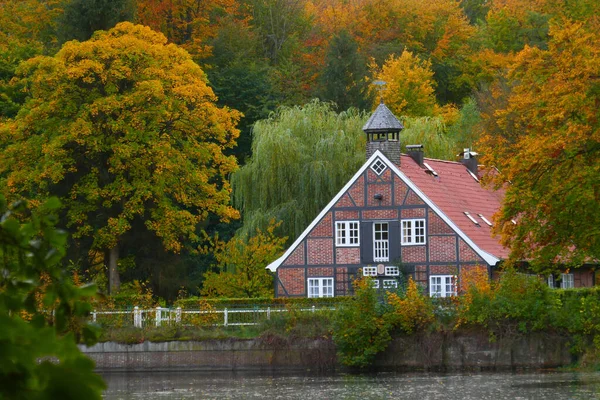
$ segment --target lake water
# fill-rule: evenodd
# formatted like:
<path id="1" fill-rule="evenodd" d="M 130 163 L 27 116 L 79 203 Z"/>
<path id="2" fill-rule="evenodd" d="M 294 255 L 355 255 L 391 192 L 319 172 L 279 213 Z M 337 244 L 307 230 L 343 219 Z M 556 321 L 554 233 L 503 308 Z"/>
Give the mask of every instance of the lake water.
<path id="1" fill-rule="evenodd" d="M 185 399 L 343 399 L 351 400 L 388 399 L 495 399 L 600 399 L 600 373 L 553 372 L 549 373 L 458 373 L 440 374 L 418 373 L 383 373 L 359 375 L 343 374 L 324 376 L 277 375 L 246 373 L 173 372 L 168 373 L 153 372 L 149 373 L 113 373 L 103 374 L 108 386 L 104 396 L 106 400 L 129 399 L 160 400 Z"/>

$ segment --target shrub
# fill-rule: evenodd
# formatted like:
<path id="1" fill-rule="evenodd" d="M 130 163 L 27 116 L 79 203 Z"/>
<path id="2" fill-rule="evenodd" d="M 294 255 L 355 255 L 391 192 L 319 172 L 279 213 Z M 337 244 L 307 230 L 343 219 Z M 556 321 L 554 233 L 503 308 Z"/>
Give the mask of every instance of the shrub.
<path id="1" fill-rule="evenodd" d="M 409 278 L 408 286 L 404 298 L 395 293 L 391 293 L 388 297 L 388 301 L 392 306 L 393 310 L 390 317 L 390 322 L 401 329 L 406 333 L 411 334 L 417 331 L 422 330 L 431 325 L 435 318 L 433 305 L 430 297 L 423 294 L 416 282 L 411 278 Z"/>

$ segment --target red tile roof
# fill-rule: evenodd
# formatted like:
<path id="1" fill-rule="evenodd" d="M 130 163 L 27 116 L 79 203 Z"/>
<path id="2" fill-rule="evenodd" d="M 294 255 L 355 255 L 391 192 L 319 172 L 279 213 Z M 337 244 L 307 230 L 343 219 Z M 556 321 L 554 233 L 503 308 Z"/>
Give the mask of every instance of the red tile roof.
<path id="1" fill-rule="evenodd" d="M 500 190 L 496 191 L 482 187 L 480 183 L 472 176 L 464 165 L 458 162 L 445 161 L 426 158 L 423 160 L 437 173 L 437 177 L 427 172 L 426 168 L 420 167 L 409 155 L 402 155 L 400 170 L 449 218 L 478 246 L 483 250 L 499 258 L 507 258 L 509 251 L 499 243 L 499 238 L 492 235 L 491 228 L 479 215 L 480 214 L 493 224 L 492 217 L 500 208 L 505 191 Z M 475 225 L 463 212 L 468 212 L 480 225 Z"/>

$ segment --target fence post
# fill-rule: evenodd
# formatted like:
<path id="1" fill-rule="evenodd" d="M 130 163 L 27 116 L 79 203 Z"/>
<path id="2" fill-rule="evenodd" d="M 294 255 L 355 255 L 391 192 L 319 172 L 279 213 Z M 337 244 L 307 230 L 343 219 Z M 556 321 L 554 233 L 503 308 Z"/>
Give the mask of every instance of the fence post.
<path id="1" fill-rule="evenodd" d="M 135 306 L 134 309 L 134 327 L 139 328 L 143 327 L 142 326 L 141 309 L 140 311 L 138 306 Z"/>
<path id="2" fill-rule="evenodd" d="M 228 311 L 226 307 L 224 310 L 224 326 L 226 327 L 228 324 Z"/>
<path id="3" fill-rule="evenodd" d="M 315 305 L 313 305 L 312 307 L 312 311 L 314 314 L 315 310 Z"/>
<path id="4" fill-rule="evenodd" d="M 271 320 L 270 319 L 271 310 L 269 306 L 267 309 L 267 320 Z"/>
<path id="5" fill-rule="evenodd" d="M 175 321 L 177 324 L 181 323 L 182 310 L 181 307 L 177 307 L 176 312 L 176 316 Z"/>
<path id="6" fill-rule="evenodd" d="M 160 327 L 161 325 L 161 308 L 159 305 L 156 309 L 156 319 L 155 317 L 156 323 L 156 327 Z"/>
<path id="7" fill-rule="evenodd" d="M 95 309 L 92 313 L 92 319 L 93 323 L 96 323 L 97 313 L 97 312 Z"/>

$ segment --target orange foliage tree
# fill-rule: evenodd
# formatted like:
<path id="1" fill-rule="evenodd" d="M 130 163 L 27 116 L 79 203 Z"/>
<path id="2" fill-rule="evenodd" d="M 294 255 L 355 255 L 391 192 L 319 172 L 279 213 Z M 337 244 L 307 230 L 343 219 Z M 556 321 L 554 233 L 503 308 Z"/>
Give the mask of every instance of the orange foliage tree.
<path id="1" fill-rule="evenodd" d="M 496 231 L 502 234 L 502 242 L 512 249 L 511 258 L 517 260 L 529 259 L 542 272 L 547 272 L 555 262 L 571 262 L 577 265 L 587 259 L 600 259 L 600 226 L 598 173 L 600 166 L 600 126 L 598 115 L 600 95 L 600 28 L 597 19 L 586 22 L 562 21 L 553 25 L 550 31 L 551 38 L 547 50 L 527 46 L 517 54 L 515 62 L 504 79 L 504 101 L 497 104 L 497 109 L 485 115 L 488 129 L 481 142 L 486 164 L 498 166 L 500 172 L 490 177 L 498 185 L 506 185 L 505 201 L 497 217 Z"/>

